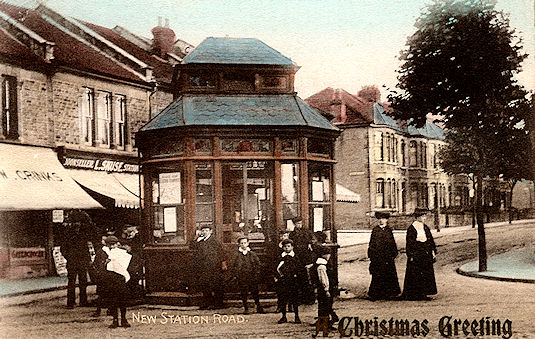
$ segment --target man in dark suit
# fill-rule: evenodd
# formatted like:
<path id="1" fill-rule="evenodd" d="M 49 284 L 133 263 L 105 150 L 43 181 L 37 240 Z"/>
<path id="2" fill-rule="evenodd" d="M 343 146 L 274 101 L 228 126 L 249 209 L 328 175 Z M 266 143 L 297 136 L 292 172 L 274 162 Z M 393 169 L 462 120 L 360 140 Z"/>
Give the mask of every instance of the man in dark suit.
<path id="1" fill-rule="evenodd" d="M 224 307 L 223 298 L 223 278 L 222 280 L 223 271 L 226 270 L 226 262 L 224 261 L 223 248 L 221 244 L 212 233 L 213 231 L 211 225 L 203 225 L 201 228 L 201 235 L 192 243 L 193 251 L 193 262 L 195 271 L 197 275 L 198 284 L 203 294 L 203 300 L 201 305 L 201 309 L 216 309 Z"/>
<path id="2" fill-rule="evenodd" d="M 60 251 L 67 261 L 66 267 L 68 272 L 67 299 L 67 308 L 74 309 L 75 301 L 75 291 L 76 277 L 78 277 L 79 289 L 79 306 L 87 306 L 87 296 L 86 292 L 87 282 L 87 276 L 91 258 L 89 253 L 88 242 L 90 239 L 90 228 L 92 223 L 90 218 L 85 212 L 78 210 L 73 210 L 68 215 L 64 224 L 65 230 L 65 237 L 60 247 Z"/>

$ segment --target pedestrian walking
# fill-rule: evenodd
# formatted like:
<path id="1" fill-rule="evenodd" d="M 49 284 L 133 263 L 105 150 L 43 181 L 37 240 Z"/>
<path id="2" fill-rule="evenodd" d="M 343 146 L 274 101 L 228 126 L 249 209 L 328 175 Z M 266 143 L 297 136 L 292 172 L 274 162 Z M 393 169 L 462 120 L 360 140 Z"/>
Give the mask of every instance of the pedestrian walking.
<path id="1" fill-rule="evenodd" d="M 299 274 L 303 267 L 294 251 L 293 241 L 290 239 L 286 239 L 282 241 L 283 248 L 278 265 L 277 265 L 275 278 L 278 301 L 278 306 L 282 315 L 281 319 L 278 322 L 279 324 L 287 322 L 286 311 L 286 305 L 292 305 L 295 316 L 294 323 L 302 323 L 299 317 L 298 304 L 299 299 L 298 294 L 299 289 L 298 280 Z"/>
<path id="2" fill-rule="evenodd" d="M 197 239 L 192 243 L 193 255 L 193 267 L 197 275 L 198 284 L 203 294 L 203 298 L 200 309 L 218 309 L 224 307 L 223 298 L 223 273 L 226 269 L 226 263 L 224 259 L 222 244 L 217 240 L 213 234 L 212 226 L 204 224 L 201 228 L 201 233 Z"/>
<path id="3" fill-rule="evenodd" d="M 76 281 L 78 277 L 79 295 L 79 306 L 87 306 L 87 292 L 86 294 L 88 269 L 91 261 L 88 244 L 92 223 L 90 217 L 84 211 L 78 210 L 72 210 L 67 215 L 65 224 L 64 235 L 60 247 L 60 251 L 67 261 L 66 265 L 68 281 L 67 288 L 67 308 L 72 309 L 75 305 L 75 293 Z"/>
<path id="4" fill-rule="evenodd" d="M 256 253 L 251 250 L 249 246 L 249 241 L 247 237 L 240 237 L 238 240 L 238 248 L 233 258 L 233 275 L 237 280 L 244 309 L 244 314 L 248 314 L 248 305 L 247 301 L 248 293 L 251 292 L 256 308 L 257 313 L 263 313 L 263 309 L 260 304 L 259 295 L 259 289 L 258 287 L 261 265 L 260 261 Z"/>
<path id="5" fill-rule="evenodd" d="M 368 249 L 368 256 L 370 259 L 369 271 L 372 276 L 370 287 L 368 293 L 370 300 L 389 299 L 396 297 L 401 293 L 396 270 L 395 262 L 398 252 L 392 230 L 388 225 L 389 213 L 385 212 L 376 212 L 375 216 L 379 221 L 379 225 L 373 228 Z"/>
<path id="6" fill-rule="evenodd" d="M 433 295 L 437 293 L 433 264 L 436 259 L 436 246 L 430 230 L 428 226 L 424 224 L 424 218 L 428 210 L 416 209 L 413 214 L 415 220 L 407 230 L 406 239 L 406 245 L 407 265 L 404 282 L 402 297 L 407 300 L 430 300 L 429 295 Z"/>

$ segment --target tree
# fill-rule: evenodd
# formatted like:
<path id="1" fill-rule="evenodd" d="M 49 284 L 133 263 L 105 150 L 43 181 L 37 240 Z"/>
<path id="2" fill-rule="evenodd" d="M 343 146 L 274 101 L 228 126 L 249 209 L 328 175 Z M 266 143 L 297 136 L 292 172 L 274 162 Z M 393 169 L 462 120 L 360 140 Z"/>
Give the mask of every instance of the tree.
<path id="1" fill-rule="evenodd" d="M 512 148 L 518 138 L 525 142 L 523 128 L 525 124 L 523 108 L 527 101 L 527 91 L 514 80 L 514 75 L 521 70 L 521 62 L 527 57 L 521 50 L 521 40 L 510 27 L 507 16 L 494 8 L 494 0 L 434 0 L 422 13 L 415 25 L 417 29 L 407 42 L 407 49 L 402 52 L 401 59 L 403 63 L 398 72 L 398 90 L 388 95 L 394 109 L 393 116 L 398 119 L 410 120 L 419 127 L 424 124 L 429 114 L 433 115 L 446 129 L 446 141 L 450 144 L 441 154 L 443 169 L 450 174 L 473 174 L 476 184 L 475 206 L 479 240 L 479 271 L 487 270 L 486 246 L 482 212 L 482 197 L 483 183 L 486 177 L 496 178 L 504 174 L 514 161 L 516 149 Z"/>

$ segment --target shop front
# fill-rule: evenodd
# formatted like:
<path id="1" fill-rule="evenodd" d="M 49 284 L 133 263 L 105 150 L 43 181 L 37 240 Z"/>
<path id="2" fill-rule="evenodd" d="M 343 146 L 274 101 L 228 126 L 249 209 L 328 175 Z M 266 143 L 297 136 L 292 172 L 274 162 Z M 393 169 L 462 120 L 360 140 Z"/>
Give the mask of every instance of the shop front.
<path id="1" fill-rule="evenodd" d="M 52 252 L 54 245 L 54 229 L 58 227 L 64 210 L 77 209 L 92 210 L 103 209 L 101 205 L 90 196 L 71 178 L 58 160 L 55 151 L 48 148 L 23 145 L 0 143 L 0 213 L 0 279 L 14 279 L 29 278 L 48 275 L 55 273 Z"/>
<path id="2" fill-rule="evenodd" d="M 301 216 L 306 229 L 325 232 L 332 247 L 336 267 L 336 227 L 333 221 L 337 187 L 334 183 L 334 141 L 340 132 L 317 112 L 298 98 L 293 90 L 293 78 L 298 68 L 288 59 L 256 39 L 224 39 L 208 38 L 191 53 L 178 68 L 179 75 L 176 81 L 177 96 L 175 101 L 141 129 L 136 135 L 136 142 L 141 154 L 143 194 L 143 225 L 145 242 L 146 282 L 148 292 L 152 294 L 175 292 L 183 296 L 196 293 L 195 274 L 192 269 L 190 246 L 201 226 L 208 224 L 214 228 L 216 237 L 224 246 L 229 260 L 237 247 L 236 240 L 244 234 L 250 239 L 252 248 L 260 255 L 264 269 L 261 287 L 264 291 L 272 289 L 272 272 L 279 249 L 280 234 L 293 230 L 292 217 Z M 234 287 L 229 283 L 224 289 L 230 293 Z"/>
<path id="3" fill-rule="evenodd" d="M 139 169 L 138 158 L 130 155 L 101 153 L 97 151 L 93 152 L 76 150 L 60 147 L 58 151 L 58 157 L 69 176 L 88 194 L 105 208 L 97 211 L 87 211 L 99 231 L 110 230 L 116 231 L 127 225 L 139 225 L 140 214 L 139 209 L 140 202 L 139 185 Z"/>

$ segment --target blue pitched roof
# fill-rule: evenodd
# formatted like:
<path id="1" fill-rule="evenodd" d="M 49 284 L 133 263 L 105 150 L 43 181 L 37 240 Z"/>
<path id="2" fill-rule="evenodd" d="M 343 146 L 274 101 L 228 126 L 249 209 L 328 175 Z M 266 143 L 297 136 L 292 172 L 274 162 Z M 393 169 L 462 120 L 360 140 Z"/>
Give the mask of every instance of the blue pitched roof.
<path id="1" fill-rule="evenodd" d="M 377 103 L 373 105 L 374 120 L 374 124 L 381 125 L 386 125 L 393 128 L 400 130 L 401 130 L 399 125 L 396 121 L 386 114 L 382 105 Z"/>
<path id="2" fill-rule="evenodd" d="M 284 56 L 279 52 L 257 39 L 251 38 L 222 38 L 208 37 L 190 53 L 185 57 L 182 63 L 187 64 L 195 63 L 234 64 L 269 65 L 281 65 L 290 66 L 294 65 L 291 59 Z"/>
<path id="3" fill-rule="evenodd" d="M 420 135 L 421 136 L 437 139 L 441 139 L 441 140 L 445 139 L 444 132 L 442 129 L 433 123 L 427 120 L 426 121 L 425 125 L 421 128 L 417 128 L 413 126 L 409 125 L 408 126 L 408 133 L 411 135 L 416 136 Z"/>
<path id="4" fill-rule="evenodd" d="M 425 124 L 422 128 L 417 128 L 409 124 L 412 122 L 409 120 L 406 132 L 414 136 L 421 136 L 430 138 L 439 139 L 443 140 L 445 138 L 443 129 L 439 127 L 433 123 L 427 120 Z M 382 105 L 377 103 L 373 105 L 374 115 L 374 124 L 379 125 L 385 125 L 401 131 L 403 129 L 401 125 L 396 121 L 386 114 Z"/>
<path id="5" fill-rule="evenodd" d="M 187 95 L 179 98 L 141 128 L 141 131 L 146 131 L 174 127 L 191 126 L 306 126 L 329 130 L 338 130 L 316 110 L 294 95 L 288 94 L 284 95 L 238 95 L 234 96 L 212 95 Z"/>

